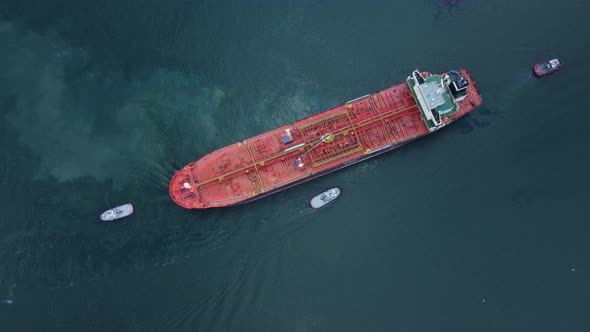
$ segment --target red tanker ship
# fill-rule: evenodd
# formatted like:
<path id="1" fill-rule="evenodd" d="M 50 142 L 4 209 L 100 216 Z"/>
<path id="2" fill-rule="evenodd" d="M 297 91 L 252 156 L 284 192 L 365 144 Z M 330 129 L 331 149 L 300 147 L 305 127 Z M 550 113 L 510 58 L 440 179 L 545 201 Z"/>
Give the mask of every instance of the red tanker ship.
<path id="1" fill-rule="evenodd" d="M 433 132 L 443 127 L 466 114 L 481 104 L 482 100 L 469 73 L 464 69 L 441 74 L 431 74 L 415 70 L 404 83 L 350 101 L 340 106 L 216 150 L 176 172 L 170 183 L 169 192 L 174 202 L 184 208 L 197 209 L 229 206 L 253 201 L 352 164 L 394 149 Z"/>

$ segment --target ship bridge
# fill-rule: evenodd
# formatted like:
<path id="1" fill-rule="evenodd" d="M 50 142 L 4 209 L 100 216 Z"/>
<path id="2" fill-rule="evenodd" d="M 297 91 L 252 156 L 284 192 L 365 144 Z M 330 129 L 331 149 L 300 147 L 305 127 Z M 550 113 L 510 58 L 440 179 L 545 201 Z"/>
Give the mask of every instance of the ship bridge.
<path id="1" fill-rule="evenodd" d="M 431 75 L 425 76 L 416 69 L 407 80 L 408 83 L 420 109 L 422 116 L 428 127 L 429 131 L 433 131 L 445 125 L 447 120 L 452 114 L 458 110 L 457 104 L 449 87 L 450 80 L 448 75 Z"/>

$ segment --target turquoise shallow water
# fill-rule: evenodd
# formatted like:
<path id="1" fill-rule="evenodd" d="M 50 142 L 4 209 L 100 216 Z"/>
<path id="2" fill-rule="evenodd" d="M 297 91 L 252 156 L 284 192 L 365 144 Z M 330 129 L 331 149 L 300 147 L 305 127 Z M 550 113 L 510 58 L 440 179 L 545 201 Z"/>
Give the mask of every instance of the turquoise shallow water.
<path id="1" fill-rule="evenodd" d="M 561 2 L 557 11 L 545 16 L 539 8 L 550 8 L 552 1 L 459 1 L 451 7 L 443 1 L 387 2 L 313 1 L 169 1 L 43 2 L 27 0 L 0 5 L 0 203 L 0 323 L 3 330 L 34 331 L 174 330 L 213 331 L 590 331 L 590 258 L 586 207 L 590 186 L 586 125 L 590 117 L 585 105 L 590 41 L 584 35 L 588 3 L 571 0 Z M 166 190 L 174 170 L 212 150 L 400 82 L 415 68 L 436 72 L 467 67 L 477 81 L 485 103 L 472 114 L 449 127 L 401 149 L 247 205 L 218 210 L 188 211 L 173 205 Z M 136 204 L 136 215 L 119 223 L 103 225 L 96 218 L 105 208 L 128 201 Z M 344 194 L 327 209 L 314 212 L 307 200 L 327 187 L 341 186 Z M 532 64 L 557 55 L 566 61 L 563 70 L 543 80 L 532 77 Z"/>

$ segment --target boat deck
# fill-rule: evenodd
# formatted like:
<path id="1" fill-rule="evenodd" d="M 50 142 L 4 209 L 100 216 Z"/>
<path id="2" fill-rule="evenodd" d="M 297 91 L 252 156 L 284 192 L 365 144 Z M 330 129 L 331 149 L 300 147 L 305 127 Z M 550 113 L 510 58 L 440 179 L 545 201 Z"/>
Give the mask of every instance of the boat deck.
<path id="1" fill-rule="evenodd" d="M 429 133 L 406 82 L 378 92 L 352 101 L 345 104 L 276 129 L 261 134 L 212 152 L 176 173 L 171 183 L 170 191 L 173 199 L 182 206 L 190 208 L 220 207 L 234 204 L 312 176 L 354 161 L 365 155 L 403 143 Z M 293 141 L 284 144 L 283 139 L 288 129 Z M 325 134 L 331 134 L 329 140 L 319 143 Z M 298 166 L 297 158 L 303 163 L 302 167 Z M 462 114 L 469 111 L 471 108 L 463 110 Z M 474 88 L 472 92 L 479 97 Z M 187 188 L 185 182 L 192 188 Z"/>

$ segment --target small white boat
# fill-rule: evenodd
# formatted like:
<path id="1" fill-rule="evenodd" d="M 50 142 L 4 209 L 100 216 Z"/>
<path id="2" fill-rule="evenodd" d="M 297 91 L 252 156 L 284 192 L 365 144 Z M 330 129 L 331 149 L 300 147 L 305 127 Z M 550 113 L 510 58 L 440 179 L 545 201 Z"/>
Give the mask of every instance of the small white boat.
<path id="1" fill-rule="evenodd" d="M 341 189 L 337 187 L 335 187 L 327 190 L 314 197 L 310 200 L 310 204 L 313 209 L 319 209 L 329 204 L 335 200 L 340 194 L 341 193 Z"/>
<path id="2" fill-rule="evenodd" d="M 130 203 L 126 203 L 128 204 L 121 205 L 108 210 L 104 212 L 100 215 L 100 219 L 103 221 L 112 221 L 118 219 L 119 219 L 132 215 L 134 212 L 134 208 L 132 204 Z"/>

